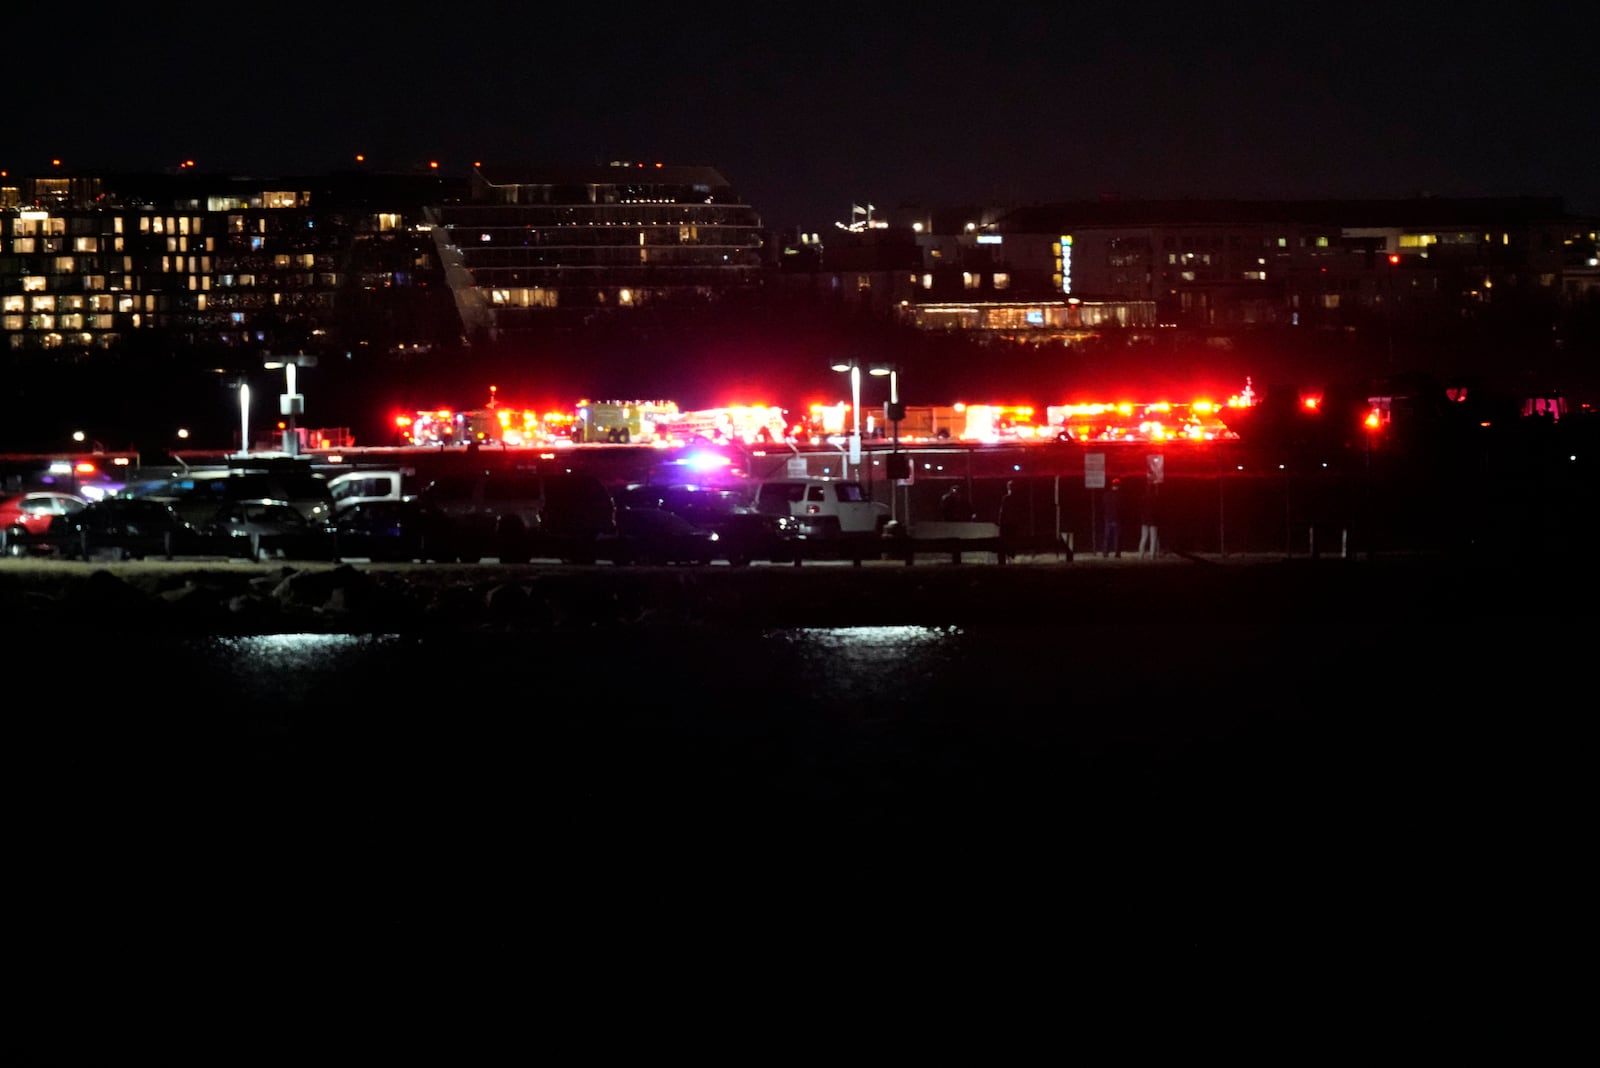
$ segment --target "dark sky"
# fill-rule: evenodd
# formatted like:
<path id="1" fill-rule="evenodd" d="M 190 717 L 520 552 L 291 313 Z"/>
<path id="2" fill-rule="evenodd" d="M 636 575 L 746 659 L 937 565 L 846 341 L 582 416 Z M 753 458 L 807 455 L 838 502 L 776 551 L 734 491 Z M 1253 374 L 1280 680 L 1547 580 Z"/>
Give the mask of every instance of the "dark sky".
<path id="1" fill-rule="evenodd" d="M 445 172 L 465 174 L 473 160 L 542 164 L 640 160 L 713 165 L 734 184 L 770 225 L 819 229 L 848 218 L 851 204 L 1009 204 L 1092 197 L 1308 197 L 1561 195 L 1573 210 L 1600 213 L 1600 124 L 1591 5 L 1561 2 L 1199 3 L 844 4 L 811 2 L 377 4 L 288 0 L 260 6 L 147 5 L 128 18 L 105 14 L 105 30 L 58 18 L 59 8 L 25 0 L 18 24 L 32 27 L 1 69 L 11 103 L 0 168 L 35 171 L 54 155 L 79 168 L 160 169 L 192 157 L 202 170 L 281 175 L 342 169 L 361 151 L 375 168 L 407 170 L 437 158 Z"/>

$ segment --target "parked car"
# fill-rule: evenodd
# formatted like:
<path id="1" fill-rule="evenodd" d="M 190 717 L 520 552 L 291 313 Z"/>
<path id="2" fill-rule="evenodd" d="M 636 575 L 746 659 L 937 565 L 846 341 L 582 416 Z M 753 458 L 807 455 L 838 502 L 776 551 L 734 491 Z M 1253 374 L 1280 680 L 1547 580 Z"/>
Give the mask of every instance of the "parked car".
<path id="1" fill-rule="evenodd" d="M 54 516 L 47 532 L 41 536 L 42 547 L 70 559 L 98 560 L 103 559 L 118 560 L 159 556 L 168 558 L 206 552 L 205 540 L 169 506 L 158 501 L 125 497 L 112 497 L 94 502 L 71 514 Z"/>
<path id="2" fill-rule="evenodd" d="M 296 560 L 332 559 L 334 547 L 333 531 L 324 521 L 313 521 L 285 501 L 263 499 L 235 501 L 220 508 L 214 516 L 197 528 L 200 536 L 208 541 L 210 547 L 228 557 L 241 556 L 258 561 L 273 558 Z"/>
<path id="3" fill-rule="evenodd" d="M 53 519 L 58 516 L 72 515 L 80 511 L 89 503 L 87 499 L 76 494 L 58 490 L 32 490 L 0 496 L 0 548 L 6 555 L 19 556 L 33 551 L 39 537 L 47 533 Z"/>
<path id="4" fill-rule="evenodd" d="M 746 489 L 692 484 L 645 484 L 631 485 L 617 494 L 618 506 L 629 509 L 654 508 L 679 516 L 697 527 L 715 532 L 718 536 L 716 556 L 734 566 L 744 566 L 755 560 L 783 561 L 792 558 L 794 540 L 799 534 L 797 522 L 791 516 L 764 513 L 756 509 Z"/>
<path id="5" fill-rule="evenodd" d="M 714 531 L 696 526 L 679 515 L 654 507 L 618 508 L 616 533 L 601 538 L 597 547 L 598 555 L 619 565 L 638 564 L 668 565 L 673 564 L 707 565 L 719 556 L 719 535 Z"/>
<path id="6" fill-rule="evenodd" d="M 862 484 L 854 480 L 817 477 L 771 479 L 761 483 L 756 496 L 756 508 L 765 514 L 791 517 L 798 523 L 800 536 L 809 539 L 834 540 L 842 538 L 880 538 L 889 519 L 888 504 L 873 501 Z"/>
<path id="7" fill-rule="evenodd" d="M 441 545 L 440 536 L 448 536 L 447 520 L 435 513 L 423 501 L 394 499 L 362 501 L 339 508 L 330 526 L 334 543 L 333 551 L 335 559 L 362 558 L 376 562 L 403 562 L 432 559 L 456 559 L 456 549 Z"/>
<path id="8" fill-rule="evenodd" d="M 238 501 L 273 500 L 287 502 L 311 521 L 325 521 L 335 509 L 326 476 L 304 467 L 279 466 L 252 469 L 214 469 L 198 470 L 128 486 L 127 495 L 154 500 L 170 505 L 185 522 L 197 527 L 211 520 L 220 508 Z"/>
<path id="9" fill-rule="evenodd" d="M 565 473 L 547 475 L 520 471 L 489 471 L 435 479 L 416 498 L 443 522 L 435 528 L 434 545 L 450 545 L 459 560 L 473 561 L 492 556 L 504 562 L 524 562 L 536 556 L 550 556 L 577 562 L 594 562 L 598 540 L 616 534 L 616 506 L 604 484 L 595 476 Z"/>
<path id="10" fill-rule="evenodd" d="M 373 501 L 398 501 L 413 499 L 424 486 L 420 477 L 412 468 L 394 468 L 390 469 L 363 469 L 350 471 L 335 475 L 327 481 L 335 512 L 357 504 Z"/>

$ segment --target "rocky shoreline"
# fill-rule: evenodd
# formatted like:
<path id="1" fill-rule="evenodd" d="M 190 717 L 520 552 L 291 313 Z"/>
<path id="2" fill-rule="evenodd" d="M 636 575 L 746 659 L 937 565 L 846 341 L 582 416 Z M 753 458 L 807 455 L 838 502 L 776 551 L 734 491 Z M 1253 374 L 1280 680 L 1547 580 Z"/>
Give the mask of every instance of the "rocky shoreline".
<path id="1" fill-rule="evenodd" d="M 1235 559 L 1220 561 L 1176 557 L 1156 563 L 1131 561 L 1021 565 L 871 565 L 863 567 L 641 568 L 554 566 L 373 566 L 314 564 L 268 567 L 140 562 L 99 566 L 0 564 L 0 610 L 9 630 L 156 631 L 186 634 L 327 633 L 411 633 L 442 629 L 564 631 L 635 627 L 785 627 L 879 625 L 1048 625 L 1147 624 L 1170 627 L 1201 623 L 1362 619 L 1380 610 L 1386 620 L 1517 613 L 1530 579 L 1524 567 L 1451 560 Z"/>

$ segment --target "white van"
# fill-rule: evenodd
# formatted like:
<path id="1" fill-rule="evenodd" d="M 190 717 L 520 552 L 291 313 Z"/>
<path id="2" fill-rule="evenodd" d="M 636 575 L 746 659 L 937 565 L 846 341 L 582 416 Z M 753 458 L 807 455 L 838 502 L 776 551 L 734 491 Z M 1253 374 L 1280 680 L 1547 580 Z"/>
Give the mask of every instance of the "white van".
<path id="1" fill-rule="evenodd" d="M 396 468 L 391 469 L 355 470 L 334 476 L 328 482 L 335 514 L 355 504 L 376 501 L 403 501 L 413 499 L 423 488 L 413 468 Z"/>
<path id="2" fill-rule="evenodd" d="M 802 537 L 817 539 L 848 537 L 880 537 L 889 517 L 889 505 L 872 500 L 859 481 L 821 477 L 796 477 L 765 480 L 759 486 L 755 501 L 757 510 L 765 514 L 794 517 Z"/>

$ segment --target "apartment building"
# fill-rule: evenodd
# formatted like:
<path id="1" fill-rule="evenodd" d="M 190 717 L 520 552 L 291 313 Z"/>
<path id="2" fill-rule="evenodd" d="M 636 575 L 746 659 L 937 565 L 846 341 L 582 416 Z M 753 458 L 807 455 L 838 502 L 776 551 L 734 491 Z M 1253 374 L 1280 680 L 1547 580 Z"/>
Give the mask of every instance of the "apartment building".
<path id="1" fill-rule="evenodd" d="M 709 167 L 617 162 L 605 166 L 536 168 L 478 165 L 472 172 L 467 199 L 430 208 L 428 218 L 467 334 L 499 342 L 539 326 L 582 326 L 604 315 L 694 312 L 759 291 L 770 265 L 769 246 L 760 216 L 719 172 Z"/>
<path id="2" fill-rule="evenodd" d="M 1559 198 L 1422 198 L 1360 201 L 1101 201 L 1031 206 L 919 236 L 926 258 L 915 296 L 901 307 L 904 318 L 923 328 L 976 330 L 1012 339 L 1052 336 L 1064 340 L 1105 327 L 1235 330 L 1270 325 L 1346 330 L 1397 319 L 1418 327 L 1487 314 L 1495 305 L 1545 311 L 1600 295 L 1596 256 L 1597 220 L 1569 214 Z"/>
<path id="3" fill-rule="evenodd" d="M 460 335 L 421 209 L 461 195 L 443 178 L 348 173 L 314 177 L 234 177 L 181 172 L 170 174 L 50 175 L 0 178 L 0 343 L 16 360 L 47 359 L 128 348 L 158 336 L 162 344 L 207 352 L 429 346 Z"/>

